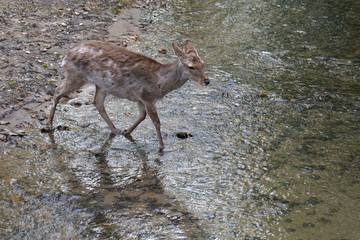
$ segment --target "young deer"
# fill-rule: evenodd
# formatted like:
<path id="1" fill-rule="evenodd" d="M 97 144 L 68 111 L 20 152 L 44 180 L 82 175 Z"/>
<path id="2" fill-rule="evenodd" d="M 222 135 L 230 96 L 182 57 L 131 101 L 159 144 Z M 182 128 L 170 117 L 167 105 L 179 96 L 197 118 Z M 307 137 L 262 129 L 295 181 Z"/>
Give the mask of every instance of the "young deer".
<path id="1" fill-rule="evenodd" d="M 87 83 L 92 83 L 96 85 L 96 90 L 94 104 L 101 116 L 106 122 L 114 134 L 121 133 L 113 124 L 105 110 L 104 105 L 104 101 L 107 94 L 111 94 L 119 98 L 123 98 L 137 102 L 140 114 L 135 123 L 123 132 L 124 135 L 129 134 L 144 120 L 148 113 L 156 129 L 159 143 L 160 150 L 164 150 L 164 145 L 160 129 L 160 122 L 155 105 L 157 101 L 163 98 L 167 93 L 180 87 L 190 78 L 202 84 L 208 85 L 210 83 L 208 78 L 204 73 L 204 63 L 199 57 L 194 45 L 190 40 L 186 40 L 185 47 L 185 51 L 181 50 L 176 44 L 172 43 L 174 51 L 178 58 L 177 62 L 163 65 L 152 59 L 124 48 L 120 47 L 108 42 L 96 41 L 87 41 L 79 43 L 67 52 L 62 64 L 65 70 L 65 79 L 63 83 L 56 88 L 52 106 L 47 124 L 51 130 L 53 127 L 53 119 L 56 108 L 60 98 L 78 89 Z"/>

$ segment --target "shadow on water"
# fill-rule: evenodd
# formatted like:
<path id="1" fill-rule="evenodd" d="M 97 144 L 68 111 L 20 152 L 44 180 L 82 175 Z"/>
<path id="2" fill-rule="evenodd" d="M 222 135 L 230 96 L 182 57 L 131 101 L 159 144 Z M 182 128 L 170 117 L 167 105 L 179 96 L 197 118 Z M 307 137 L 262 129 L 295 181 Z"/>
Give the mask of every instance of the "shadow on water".
<path id="1" fill-rule="evenodd" d="M 113 141 L 116 135 L 110 134 L 106 141 L 102 145 L 99 151 L 92 152 L 95 158 L 95 169 L 92 170 L 99 174 L 97 181 L 96 187 L 88 188 L 71 169 L 67 169 L 67 177 L 70 188 L 66 194 L 70 196 L 79 196 L 78 201 L 83 209 L 89 209 L 92 215 L 89 226 L 96 226 L 90 231 L 102 238 L 111 237 L 130 238 L 134 237 L 147 238 L 162 238 L 170 237 L 212 239 L 211 235 L 205 231 L 198 223 L 198 219 L 191 214 L 174 196 L 169 196 L 166 192 L 162 182 L 161 175 L 158 170 L 161 165 L 162 152 L 158 152 L 158 159 L 155 161 L 157 166 L 149 166 L 148 154 L 139 146 L 138 146 L 130 134 L 124 137 L 131 142 L 133 146 L 132 151 L 136 152 L 137 160 L 141 162 L 138 176 L 133 176 L 129 183 L 119 186 L 113 176 L 113 172 L 108 163 L 108 154 L 112 151 L 120 151 L 116 148 L 112 148 Z M 52 148 L 56 152 L 58 146 L 54 137 L 54 132 L 48 133 Z M 149 222 L 152 222 L 149 227 Z M 124 224 L 125 221 L 128 225 Z"/>

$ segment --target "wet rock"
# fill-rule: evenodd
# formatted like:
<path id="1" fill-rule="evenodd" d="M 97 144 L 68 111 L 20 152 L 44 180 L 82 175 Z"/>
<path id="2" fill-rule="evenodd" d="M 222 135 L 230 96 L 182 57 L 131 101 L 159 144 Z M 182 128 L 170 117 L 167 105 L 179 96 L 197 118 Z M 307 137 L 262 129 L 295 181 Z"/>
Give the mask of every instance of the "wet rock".
<path id="1" fill-rule="evenodd" d="M 304 222 L 302 226 L 305 228 L 311 228 L 315 227 L 315 224 L 309 222 L 305 222 L 305 224 Z"/>
<path id="2" fill-rule="evenodd" d="M 0 141 L 6 141 L 7 140 L 7 136 L 3 134 L 0 133 Z"/>
<path id="3" fill-rule="evenodd" d="M 27 133 L 23 130 L 17 130 L 16 133 L 18 136 L 27 136 Z"/>
<path id="4" fill-rule="evenodd" d="M 46 128 L 42 128 L 41 131 L 41 133 L 50 133 L 54 131 L 56 129 L 47 127 Z"/>
<path id="5" fill-rule="evenodd" d="M 9 125 L 10 123 L 11 122 L 5 121 L 0 121 L 0 125 Z"/>
<path id="6" fill-rule="evenodd" d="M 17 111 L 22 107 L 18 105 L 14 105 L 16 106 L 12 106 L 12 108 L 13 110 Z"/>
<path id="7" fill-rule="evenodd" d="M 84 124 L 80 124 L 81 129 L 82 128 L 86 128 L 90 126 L 90 123 L 82 123 Z"/>
<path id="8" fill-rule="evenodd" d="M 163 48 L 159 49 L 158 48 L 158 52 L 162 54 L 166 54 L 167 53 L 167 49 Z"/>
<path id="9" fill-rule="evenodd" d="M 323 99 L 325 100 L 323 101 L 329 101 L 333 98 L 329 95 L 325 95 Z"/>
<path id="10" fill-rule="evenodd" d="M 12 185 L 17 183 L 18 181 L 18 179 L 14 178 L 10 178 L 3 180 L 3 183 Z"/>
<path id="11" fill-rule="evenodd" d="M 312 174 L 311 179 L 315 180 L 319 180 L 322 178 L 318 175 L 313 175 Z"/>
<path id="12" fill-rule="evenodd" d="M 18 136 L 22 137 L 27 135 L 27 133 L 23 130 L 18 130 L 15 132 L 11 131 L 7 129 L 3 129 L 5 130 L 0 131 L 0 135 L 2 135 L 10 137 L 14 137 Z"/>
<path id="13" fill-rule="evenodd" d="M 60 131 L 69 131 L 72 129 L 68 126 L 63 126 L 59 125 L 56 129 Z"/>
<path id="14" fill-rule="evenodd" d="M 310 171 L 314 171 L 316 170 L 321 171 L 326 169 L 326 167 L 321 165 L 305 165 L 301 167 L 302 169 Z"/>
<path id="15" fill-rule="evenodd" d="M 75 107 L 78 108 L 82 106 L 82 103 L 78 102 L 71 102 L 70 105 Z"/>
<path id="16" fill-rule="evenodd" d="M 45 44 L 47 43 L 43 44 L 43 45 L 46 49 L 50 49 L 52 46 L 49 44 Z"/>
<path id="17" fill-rule="evenodd" d="M 321 203 L 324 202 L 320 200 L 316 197 L 311 197 L 304 203 L 312 205 L 316 205 Z"/>
<path id="18" fill-rule="evenodd" d="M 39 116 L 38 119 L 39 121 L 43 121 L 47 118 L 44 116 Z"/>
<path id="19" fill-rule="evenodd" d="M 318 219 L 318 221 L 324 224 L 329 224 L 331 221 L 329 219 L 322 217 Z"/>
<path id="20" fill-rule="evenodd" d="M 34 101 L 37 103 L 43 103 L 44 101 L 44 100 L 41 96 L 39 97 L 34 98 Z"/>
<path id="21" fill-rule="evenodd" d="M 262 99 L 267 98 L 268 98 L 268 96 L 267 92 L 260 94 L 256 94 L 256 97 L 259 98 L 264 98 Z"/>
<path id="22" fill-rule="evenodd" d="M 239 162 L 238 167 L 240 170 L 246 170 L 247 168 L 248 167 L 244 164 L 240 163 Z"/>
<path id="23" fill-rule="evenodd" d="M 176 133 L 176 136 L 181 139 L 185 139 L 186 138 L 191 137 L 193 136 L 189 133 L 183 132 L 180 132 Z"/>

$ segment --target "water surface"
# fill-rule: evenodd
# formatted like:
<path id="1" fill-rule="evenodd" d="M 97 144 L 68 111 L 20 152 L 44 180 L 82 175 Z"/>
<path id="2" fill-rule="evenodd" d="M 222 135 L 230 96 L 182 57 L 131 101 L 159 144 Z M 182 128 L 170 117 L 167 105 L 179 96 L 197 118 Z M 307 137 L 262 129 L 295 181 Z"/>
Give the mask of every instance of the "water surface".
<path id="1" fill-rule="evenodd" d="M 16 239 L 32 238 L 77 239 L 193 239 L 360 239 L 359 200 L 360 84 L 359 20 L 360 4 L 356 1 L 221 1 L 207 0 L 203 1 L 164 1 L 159 8 L 142 16 L 153 22 L 130 49 L 152 57 L 164 63 L 174 61 L 170 41 L 182 45 L 187 38 L 191 38 L 198 48 L 199 54 L 205 62 L 211 85 L 205 87 L 192 82 L 165 97 L 158 105 L 166 149 L 160 155 L 155 131 L 150 120 L 145 120 L 132 135 L 133 139 L 110 135 L 109 129 L 92 104 L 93 88 L 87 88 L 76 98 L 59 106 L 55 119 L 56 125 L 70 126 L 70 131 L 56 131 L 53 135 L 39 134 L 40 124 L 34 127 L 30 138 L 20 140 L 15 148 L 8 149 L 1 158 L 1 173 L 0 220 L 1 236 Z M 110 97 L 107 101 L 108 112 L 117 127 L 124 130 L 137 118 L 136 104 Z M 189 132 L 194 136 L 183 141 L 173 135 L 181 131 Z M 166 47 L 169 51 L 167 55 L 159 54 L 157 49 Z"/>

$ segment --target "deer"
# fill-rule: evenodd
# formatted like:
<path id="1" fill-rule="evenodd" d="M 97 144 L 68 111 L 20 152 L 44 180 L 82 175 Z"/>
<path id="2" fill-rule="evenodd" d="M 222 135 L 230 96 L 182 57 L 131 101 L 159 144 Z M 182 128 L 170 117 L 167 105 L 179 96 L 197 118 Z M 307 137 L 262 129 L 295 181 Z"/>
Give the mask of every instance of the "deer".
<path id="1" fill-rule="evenodd" d="M 169 64 L 162 64 L 153 59 L 125 48 L 121 47 L 109 42 L 94 40 L 89 40 L 77 44 L 67 52 L 62 61 L 62 66 L 65 72 L 65 78 L 61 85 L 56 88 L 47 122 L 47 128 L 53 130 L 53 120 L 57 105 L 62 97 L 81 88 L 85 84 L 90 83 L 96 85 L 94 104 L 100 115 L 105 121 L 113 134 L 117 134 L 130 135 L 137 126 L 149 115 L 156 130 L 159 144 L 159 150 L 161 151 L 165 149 L 160 127 L 160 121 L 155 104 L 170 92 L 181 87 L 187 81 L 191 79 L 203 85 L 207 85 L 211 82 L 204 72 L 204 63 L 200 58 L 192 40 L 186 40 L 184 51 L 173 42 L 172 45 L 174 52 L 177 57 L 177 61 Z M 130 100 L 138 104 L 139 115 L 136 121 L 128 128 L 122 132 L 114 126 L 105 109 L 104 102 L 108 93 L 118 98 Z"/>

